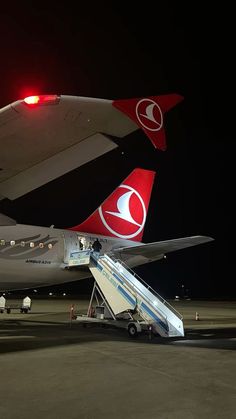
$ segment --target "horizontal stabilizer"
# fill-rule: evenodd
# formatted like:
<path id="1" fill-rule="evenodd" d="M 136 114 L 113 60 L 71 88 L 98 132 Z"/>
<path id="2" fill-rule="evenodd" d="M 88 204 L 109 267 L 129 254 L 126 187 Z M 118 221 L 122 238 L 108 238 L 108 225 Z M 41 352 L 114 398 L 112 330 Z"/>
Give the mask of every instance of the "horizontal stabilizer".
<path id="1" fill-rule="evenodd" d="M 138 255 L 146 257 L 146 258 L 155 260 L 158 256 L 190 247 L 209 242 L 215 239 L 205 236 L 193 236 L 189 237 L 181 238 L 144 244 L 138 244 L 137 246 L 129 247 L 124 247 L 114 250 L 114 253 L 129 255 Z"/>

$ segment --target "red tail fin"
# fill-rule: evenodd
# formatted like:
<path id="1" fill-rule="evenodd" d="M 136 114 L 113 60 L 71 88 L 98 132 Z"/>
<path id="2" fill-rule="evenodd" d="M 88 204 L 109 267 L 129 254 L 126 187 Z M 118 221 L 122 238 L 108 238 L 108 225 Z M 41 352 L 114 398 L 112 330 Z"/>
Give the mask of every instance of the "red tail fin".
<path id="1" fill-rule="evenodd" d="M 163 118 L 164 114 L 178 103 L 183 100 L 183 97 L 177 94 L 168 94 L 170 95 L 154 96 L 144 98 L 140 98 L 124 100 L 115 100 L 112 102 L 113 106 L 120 110 L 132 119 L 144 131 L 151 141 L 155 147 L 164 151 L 166 148 L 166 143 L 164 127 L 163 122 Z"/>
<path id="2" fill-rule="evenodd" d="M 131 239 L 137 241 L 141 241 L 142 239 L 151 193 L 155 175 L 155 172 L 147 170 L 136 168 L 123 182 L 120 186 L 116 188 L 112 194 L 102 203 L 100 207 L 81 224 L 71 228 L 71 230 L 121 238 L 126 239 Z"/>

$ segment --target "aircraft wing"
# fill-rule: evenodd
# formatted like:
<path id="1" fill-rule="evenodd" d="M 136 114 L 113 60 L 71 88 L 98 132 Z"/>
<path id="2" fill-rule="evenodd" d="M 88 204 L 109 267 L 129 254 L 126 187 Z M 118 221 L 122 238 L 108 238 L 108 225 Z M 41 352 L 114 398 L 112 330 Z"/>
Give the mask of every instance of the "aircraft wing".
<path id="1" fill-rule="evenodd" d="M 162 241 L 145 244 L 140 244 L 130 247 L 124 247 L 114 250 L 114 253 L 118 253 L 120 255 L 126 255 L 141 256 L 149 260 L 156 260 L 162 258 L 165 254 L 193 246 L 194 246 L 215 240 L 213 238 L 205 236 L 190 236 L 192 237 L 181 238 Z"/>
<path id="2" fill-rule="evenodd" d="M 78 97 L 70 96 L 45 95 L 38 98 L 45 98 L 44 103 L 28 103 L 24 100 L 19 100 L 1 109 L 0 110 L 0 196 L 15 199 L 36 188 L 96 158 L 117 147 L 115 143 L 105 135 L 123 137 L 138 129 L 137 125 L 129 118 L 114 107 L 111 100 Z"/>
<path id="3" fill-rule="evenodd" d="M 166 148 L 163 121 L 163 114 L 182 100 L 182 96 L 175 94 L 144 98 L 125 100 L 111 100 L 61 95 L 47 95 L 31 96 L 8 105 L 0 110 L 0 200 L 4 198 L 15 199 L 74 169 L 79 167 L 117 147 L 116 143 L 107 136 L 112 136 L 120 138 L 124 137 L 141 127 L 155 147 L 163 150 Z"/>

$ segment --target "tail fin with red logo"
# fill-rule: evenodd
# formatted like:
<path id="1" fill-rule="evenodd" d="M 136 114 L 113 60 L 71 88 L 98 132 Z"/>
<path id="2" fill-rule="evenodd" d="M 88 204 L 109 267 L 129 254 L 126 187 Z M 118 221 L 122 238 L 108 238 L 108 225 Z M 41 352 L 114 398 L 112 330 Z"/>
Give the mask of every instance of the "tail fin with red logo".
<path id="1" fill-rule="evenodd" d="M 123 100 L 114 100 L 112 103 L 113 106 L 125 114 L 135 122 L 146 134 L 151 141 L 155 148 L 162 150 L 166 150 L 166 143 L 165 132 L 163 123 L 164 118 L 164 114 L 177 104 L 183 100 L 183 97 L 177 94 L 168 94 L 170 95 L 152 96 L 144 98 L 129 99 Z"/>
<path id="2" fill-rule="evenodd" d="M 155 172 L 138 168 L 135 168 L 120 186 L 116 188 L 108 198 L 83 222 L 79 225 L 69 228 L 71 230 L 101 235 L 133 240 L 136 241 L 141 241 L 143 234 L 151 193 L 155 176 Z"/>

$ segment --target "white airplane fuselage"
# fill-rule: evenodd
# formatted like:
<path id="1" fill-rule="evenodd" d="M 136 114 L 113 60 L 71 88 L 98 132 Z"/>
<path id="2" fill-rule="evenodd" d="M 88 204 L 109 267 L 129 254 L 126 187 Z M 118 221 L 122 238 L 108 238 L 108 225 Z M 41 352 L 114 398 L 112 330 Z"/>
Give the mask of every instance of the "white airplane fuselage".
<path id="1" fill-rule="evenodd" d="M 79 250 L 79 237 L 84 238 L 86 246 L 98 238 L 102 245 L 101 253 L 106 253 L 118 248 L 126 246 L 135 246 L 141 243 L 122 239 L 76 232 L 71 230 L 67 230 L 18 224 L 10 226 L 0 226 L 0 291 L 37 287 L 63 283 L 92 277 L 88 266 L 77 267 L 72 269 L 65 269 L 65 263 L 71 251 Z M 135 266 L 145 263 L 144 258 L 136 256 L 128 257 L 125 262 L 130 266 Z"/>

